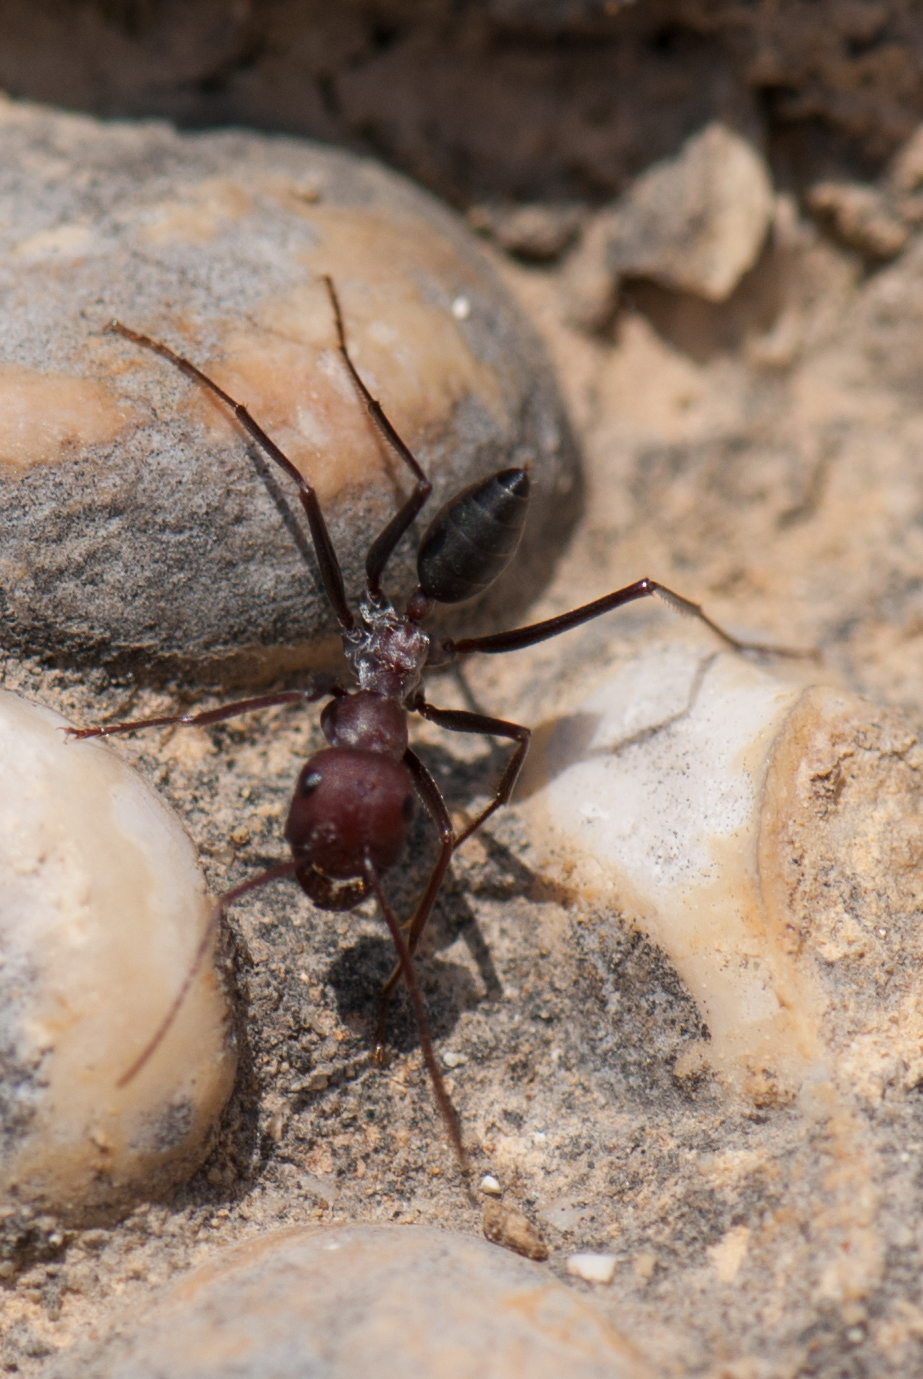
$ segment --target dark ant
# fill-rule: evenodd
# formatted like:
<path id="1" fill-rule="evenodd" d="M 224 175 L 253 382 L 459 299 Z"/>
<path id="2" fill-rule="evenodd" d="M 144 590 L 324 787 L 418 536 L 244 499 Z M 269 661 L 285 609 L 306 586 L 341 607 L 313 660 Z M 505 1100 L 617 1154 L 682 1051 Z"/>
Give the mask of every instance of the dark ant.
<path id="1" fill-rule="evenodd" d="M 341 358 L 376 429 L 414 476 L 414 490 L 373 542 L 366 556 L 366 588 L 355 616 L 347 600 L 342 575 L 315 490 L 243 407 L 194 365 L 163 344 L 113 320 L 111 330 L 160 355 L 227 405 L 246 433 L 296 485 L 307 517 L 324 592 L 341 628 L 344 652 L 359 687 L 348 689 L 326 676 L 315 676 L 311 687 L 238 701 L 215 710 L 70 731 L 74 739 L 105 737 L 154 726 L 214 724 L 268 706 L 329 700 L 320 717 L 329 746 L 308 759 L 298 777 L 284 833 L 293 857 L 220 895 L 189 972 L 163 1022 L 118 1085 L 129 1083 L 153 1054 L 173 1022 L 203 962 L 218 923 L 229 905 L 263 885 L 292 874 L 317 907 L 334 911 L 353 910 L 369 893 L 375 896 L 398 953 L 398 965 L 383 987 L 374 1042 L 375 1059 L 381 1061 L 388 1003 L 401 974 L 409 991 L 436 1100 L 462 1169 L 468 1171 L 467 1155 L 437 1062 L 412 961 L 453 854 L 511 796 L 529 747 L 529 728 L 467 710 L 443 710 L 428 703 L 421 687 L 425 671 L 473 652 L 506 653 L 536 644 L 638 599 L 657 594 L 681 612 L 696 617 L 735 650 L 802 655 L 736 639 L 714 623 L 699 606 L 647 577 L 562 615 L 520 628 L 480 637 L 434 639 L 419 626 L 436 605 L 460 603 L 482 592 L 496 580 L 515 555 L 526 519 L 530 482 L 526 469 L 510 467 L 464 489 L 437 513 L 420 542 L 417 559 L 418 585 L 399 614 L 382 590 L 382 577 L 391 555 L 431 495 L 432 484 L 363 382 L 349 354 L 339 302 L 331 278 L 325 277 Z M 457 837 L 438 785 L 408 743 L 409 710 L 450 731 L 507 738 L 517 744 L 488 803 Z M 382 888 L 381 877 L 402 855 L 417 795 L 439 830 L 440 853 L 410 921 L 398 923 Z"/>

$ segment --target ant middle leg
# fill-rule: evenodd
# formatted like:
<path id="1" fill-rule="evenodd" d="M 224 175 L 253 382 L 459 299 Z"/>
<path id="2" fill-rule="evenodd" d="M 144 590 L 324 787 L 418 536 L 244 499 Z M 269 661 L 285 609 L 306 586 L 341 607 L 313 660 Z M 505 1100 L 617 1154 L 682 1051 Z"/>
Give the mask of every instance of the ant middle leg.
<path id="1" fill-rule="evenodd" d="M 430 916 L 452 856 L 456 842 L 449 812 L 437 785 L 421 761 L 412 750 L 408 748 L 402 760 L 413 777 L 417 791 L 440 834 L 440 853 L 411 919 L 400 927 L 407 932 L 406 941 L 409 953 L 413 957 Z M 376 1062 L 381 1062 L 385 1040 L 387 1014 L 391 996 L 403 971 L 399 963 L 382 988 L 373 1044 L 373 1056 Z"/>
<path id="2" fill-rule="evenodd" d="M 643 597 L 658 596 L 681 613 L 696 618 L 734 650 L 782 657 L 819 659 L 816 649 L 795 649 L 739 639 L 714 622 L 699 605 L 654 580 L 644 578 L 562 615 L 509 631 L 478 637 L 443 641 L 442 648 L 450 660 L 472 652 L 498 654 L 523 649 L 554 637 Z"/>
<path id="3" fill-rule="evenodd" d="M 414 697 L 413 708 L 423 717 L 441 727 L 453 732 L 503 737 L 518 743 L 505 767 L 496 786 L 493 799 L 462 831 L 455 839 L 454 845 L 456 849 L 469 837 L 498 809 L 509 801 L 526 758 L 531 738 L 531 730 L 524 726 L 467 710 L 444 710 L 429 704 L 421 692 Z"/>
<path id="4" fill-rule="evenodd" d="M 440 832 L 442 846 L 438 859 L 407 929 L 407 943 L 410 954 L 414 954 L 431 913 L 454 850 L 482 825 L 485 820 L 510 799 L 529 747 L 532 731 L 526 727 L 465 710 L 441 710 L 427 703 L 423 695 L 418 693 L 414 701 L 414 709 L 430 721 L 451 731 L 506 737 L 516 741 L 517 745 L 499 780 L 492 800 L 459 835 L 455 837 L 448 810 L 435 782 L 412 751 L 408 750 L 403 759 L 413 775 L 418 791 Z M 373 1045 L 373 1057 L 380 1062 L 384 1045 L 387 1013 L 391 996 L 401 976 L 401 969 L 398 965 L 383 986 Z"/>
<path id="5" fill-rule="evenodd" d="M 366 852 L 364 866 L 366 878 L 377 899 L 398 954 L 400 970 L 404 976 L 411 998 L 417 1022 L 422 1050 L 431 1081 L 438 1108 L 443 1119 L 463 1174 L 467 1177 L 470 1166 L 457 1121 L 436 1058 L 425 1008 L 416 978 L 409 949 L 401 928 L 389 905 L 370 855 Z"/>

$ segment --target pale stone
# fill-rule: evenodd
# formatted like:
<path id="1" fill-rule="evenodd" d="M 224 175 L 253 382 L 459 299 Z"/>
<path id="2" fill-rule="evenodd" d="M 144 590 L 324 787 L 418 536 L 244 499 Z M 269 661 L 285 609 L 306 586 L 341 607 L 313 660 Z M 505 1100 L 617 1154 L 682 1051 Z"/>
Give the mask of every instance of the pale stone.
<path id="1" fill-rule="evenodd" d="M 0 1199 L 6 1233 L 14 1232 L 39 1211 L 68 1219 L 113 1215 L 132 1201 L 159 1195 L 195 1170 L 208 1150 L 212 1128 L 232 1086 L 236 1062 L 227 997 L 210 959 L 205 963 L 171 1029 L 148 1062 L 125 1087 L 118 1084 L 157 1030 L 187 975 L 212 910 L 191 843 L 178 821 L 146 785 L 111 749 L 100 744 L 67 742 L 62 717 L 3 690 L 0 694 L 0 1048 Z"/>
<path id="2" fill-rule="evenodd" d="M 616 1256 L 609 1254 L 598 1254 L 585 1252 L 569 1256 L 566 1265 L 568 1274 L 587 1282 L 606 1284 L 611 1282 L 614 1276 L 617 1264 Z"/>

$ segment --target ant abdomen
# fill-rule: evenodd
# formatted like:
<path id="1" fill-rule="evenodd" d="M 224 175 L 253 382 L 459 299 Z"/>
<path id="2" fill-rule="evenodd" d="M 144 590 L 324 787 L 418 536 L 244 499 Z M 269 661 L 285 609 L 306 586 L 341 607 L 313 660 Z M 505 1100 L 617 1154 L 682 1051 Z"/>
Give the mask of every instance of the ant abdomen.
<path id="1" fill-rule="evenodd" d="M 327 893 L 321 883 L 305 885 L 301 872 L 310 872 L 330 881 L 347 881 L 364 878 L 368 857 L 380 874 L 395 863 L 402 852 L 413 816 L 415 796 L 413 780 L 403 763 L 385 753 L 340 747 L 323 750 L 310 758 L 299 774 L 284 833 L 297 865 L 296 876 L 310 896 L 323 908 L 341 908 L 341 903 L 326 903 L 316 895 Z"/>
<path id="2" fill-rule="evenodd" d="M 443 604 L 457 603 L 472 598 L 494 582 L 512 559 L 519 544 L 527 515 L 530 484 L 528 473 L 522 468 L 509 468 L 466 488 L 439 511 L 425 533 L 419 549 L 417 566 L 420 588 L 427 597 Z"/>

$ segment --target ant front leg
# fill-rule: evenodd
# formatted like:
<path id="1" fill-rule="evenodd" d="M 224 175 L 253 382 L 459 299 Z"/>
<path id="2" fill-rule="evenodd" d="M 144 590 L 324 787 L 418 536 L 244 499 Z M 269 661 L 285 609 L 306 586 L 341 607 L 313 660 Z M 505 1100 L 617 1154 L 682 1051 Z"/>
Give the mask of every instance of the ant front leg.
<path id="1" fill-rule="evenodd" d="M 527 754 L 531 738 L 531 730 L 527 727 L 466 710 L 442 710 L 428 703 L 420 692 L 414 699 L 413 708 L 429 721 L 450 731 L 502 737 L 515 741 L 517 745 L 498 781 L 493 799 L 462 832 L 455 840 L 454 847 L 457 848 L 470 836 L 499 808 L 510 800 Z"/>
<path id="2" fill-rule="evenodd" d="M 305 703 L 313 702 L 326 695 L 341 695 L 346 692 L 337 684 L 325 681 L 323 685 L 319 685 L 307 691 L 287 691 L 251 699 L 237 701 L 217 709 L 193 714 L 176 715 L 104 725 L 91 728 L 66 730 L 67 740 L 83 740 L 113 736 L 147 728 L 169 726 L 206 726 L 241 716 L 249 712 L 284 704 Z"/>
<path id="3" fill-rule="evenodd" d="M 412 918 L 404 927 L 407 931 L 407 947 L 411 956 L 415 953 L 421 936 L 428 921 L 450 862 L 456 842 L 448 810 L 436 783 L 416 754 L 408 748 L 402 759 L 413 778 L 417 791 L 440 834 L 440 852 Z M 386 1020 L 391 996 L 402 972 L 400 963 L 383 986 L 373 1044 L 373 1056 L 376 1062 L 381 1062 L 385 1040 Z"/>
<path id="4" fill-rule="evenodd" d="M 356 390 L 377 430 L 411 471 L 416 481 L 413 492 L 370 546 L 366 559 L 366 574 L 369 591 L 376 598 L 381 592 L 380 581 L 387 563 L 400 540 L 416 518 L 432 492 L 432 484 L 414 456 L 386 415 L 379 401 L 372 396 L 359 374 L 349 353 L 339 300 L 332 279 L 326 274 L 323 279 L 329 295 L 338 337 L 338 349 Z"/>

